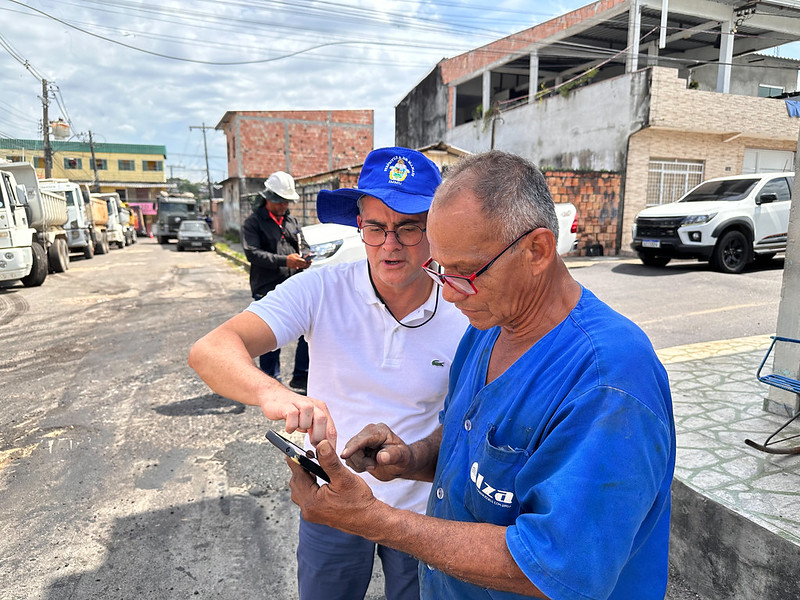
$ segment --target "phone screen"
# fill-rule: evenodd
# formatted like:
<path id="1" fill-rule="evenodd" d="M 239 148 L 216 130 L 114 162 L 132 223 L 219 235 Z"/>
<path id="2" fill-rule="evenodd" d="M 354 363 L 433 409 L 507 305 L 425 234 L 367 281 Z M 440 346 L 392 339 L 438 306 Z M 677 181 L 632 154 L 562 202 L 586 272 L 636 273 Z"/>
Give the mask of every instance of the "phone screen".
<path id="1" fill-rule="evenodd" d="M 328 475 L 316 461 L 306 455 L 304 450 L 279 433 L 273 430 L 268 430 L 266 434 L 267 439 L 287 456 L 310 473 L 329 483 L 330 479 Z"/>

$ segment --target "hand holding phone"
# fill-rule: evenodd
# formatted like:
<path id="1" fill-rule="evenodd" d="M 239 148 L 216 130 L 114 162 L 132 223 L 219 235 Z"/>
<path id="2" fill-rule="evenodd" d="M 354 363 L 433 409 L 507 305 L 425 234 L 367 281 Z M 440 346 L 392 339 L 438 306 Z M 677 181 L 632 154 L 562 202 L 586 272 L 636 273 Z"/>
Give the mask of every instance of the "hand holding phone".
<path id="1" fill-rule="evenodd" d="M 315 460 L 307 456 L 304 450 L 274 430 L 268 430 L 266 434 L 266 438 L 289 458 L 298 464 L 311 474 L 329 483 L 330 483 L 330 477 Z"/>

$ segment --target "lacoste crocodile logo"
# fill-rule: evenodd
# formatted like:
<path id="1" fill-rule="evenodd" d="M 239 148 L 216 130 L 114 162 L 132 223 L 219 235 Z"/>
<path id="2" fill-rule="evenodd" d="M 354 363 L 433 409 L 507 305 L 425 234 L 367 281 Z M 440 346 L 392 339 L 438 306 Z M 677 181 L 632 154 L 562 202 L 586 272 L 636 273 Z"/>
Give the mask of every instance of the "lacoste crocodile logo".
<path id="1" fill-rule="evenodd" d="M 440 360 L 435 359 L 431 361 L 432 366 L 443 367 L 445 366 L 444 362 Z"/>

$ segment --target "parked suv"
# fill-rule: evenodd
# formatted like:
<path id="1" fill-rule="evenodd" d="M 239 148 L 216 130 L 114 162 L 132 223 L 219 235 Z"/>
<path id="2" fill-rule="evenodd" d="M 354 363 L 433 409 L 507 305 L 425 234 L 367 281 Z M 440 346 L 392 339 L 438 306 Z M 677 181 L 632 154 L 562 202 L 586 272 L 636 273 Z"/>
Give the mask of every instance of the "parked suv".
<path id="1" fill-rule="evenodd" d="M 633 241 L 631 245 L 645 265 L 663 267 L 673 258 L 693 258 L 710 262 L 715 269 L 727 273 L 740 273 L 751 260 L 767 260 L 786 249 L 789 216 L 794 172 L 785 172 L 734 176 L 711 179 L 698 185 L 676 202 L 647 208 L 637 215 L 633 229 Z"/>

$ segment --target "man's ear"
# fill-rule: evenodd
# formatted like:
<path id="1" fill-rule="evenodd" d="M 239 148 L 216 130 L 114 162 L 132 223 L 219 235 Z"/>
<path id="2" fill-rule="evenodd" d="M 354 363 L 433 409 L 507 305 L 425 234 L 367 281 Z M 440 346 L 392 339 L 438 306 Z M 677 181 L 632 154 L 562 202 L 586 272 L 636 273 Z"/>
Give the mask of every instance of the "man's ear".
<path id="1" fill-rule="evenodd" d="M 556 241 L 553 232 L 546 228 L 540 227 L 531 232 L 524 240 L 526 243 L 524 248 L 530 252 L 532 265 L 536 272 L 543 271 L 552 261 L 556 252 Z"/>
<path id="2" fill-rule="evenodd" d="M 357 226 L 359 229 L 361 228 L 362 220 L 360 215 L 361 214 L 357 215 Z"/>

